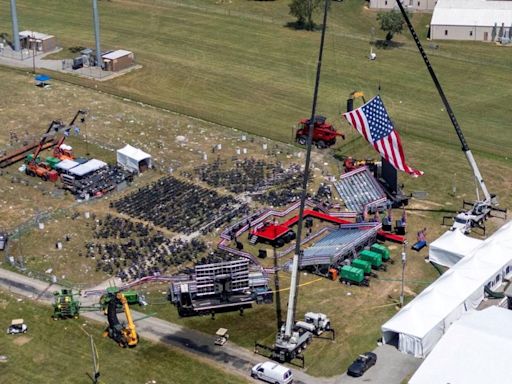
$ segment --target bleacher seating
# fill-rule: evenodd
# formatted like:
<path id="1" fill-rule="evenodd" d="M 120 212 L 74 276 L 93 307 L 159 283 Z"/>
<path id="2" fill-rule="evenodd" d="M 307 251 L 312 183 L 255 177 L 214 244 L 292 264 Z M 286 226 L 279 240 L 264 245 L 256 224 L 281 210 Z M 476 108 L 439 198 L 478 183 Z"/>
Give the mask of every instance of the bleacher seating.
<path id="1" fill-rule="evenodd" d="M 386 196 L 384 191 L 367 167 L 362 167 L 342 175 L 339 180 L 334 183 L 335 187 L 346 206 L 351 211 L 362 213 L 364 210 L 365 206 L 382 204 L 386 202 Z"/>

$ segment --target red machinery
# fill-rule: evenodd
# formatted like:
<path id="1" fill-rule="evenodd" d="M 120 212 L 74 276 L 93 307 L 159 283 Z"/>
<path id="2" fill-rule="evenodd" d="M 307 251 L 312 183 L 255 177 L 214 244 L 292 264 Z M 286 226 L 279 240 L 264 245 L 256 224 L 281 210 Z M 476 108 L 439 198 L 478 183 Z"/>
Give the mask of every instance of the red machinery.
<path id="1" fill-rule="evenodd" d="M 49 180 L 55 183 L 58 179 L 58 173 L 50 167 L 48 163 L 42 162 L 38 162 L 38 157 L 44 146 L 48 142 L 50 138 L 54 136 L 63 126 L 62 122 L 58 120 L 51 121 L 51 123 L 46 133 L 42 137 L 33 155 L 28 157 L 25 171 L 27 175 L 32 176 L 37 176 L 44 180 L 44 181 Z"/>
<path id="2" fill-rule="evenodd" d="M 336 143 L 336 137 L 341 136 L 344 140 L 345 138 L 344 134 L 336 131 L 332 124 L 326 122 L 326 117 L 318 115 L 314 117 L 313 128 L 313 132 L 312 143 L 321 149 L 330 147 Z M 307 142 L 310 124 L 310 119 L 304 118 L 299 122 L 295 137 L 296 141 L 301 145 L 306 145 Z"/>
<path id="3" fill-rule="evenodd" d="M 70 130 L 78 117 L 81 116 L 81 122 L 83 123 L 85 120 L 85 116 L 87 112 L 86 110 L 78 110 L 72 120 L 67 127 L 62 127 L 58 130 L 64 129 L 64 133 L 55 146 L 53 152 L 53 156 L 61 160 L 72 160 L 75 158 L 70 147 L 64 145 L 64 142 L 69 133 Z"/>

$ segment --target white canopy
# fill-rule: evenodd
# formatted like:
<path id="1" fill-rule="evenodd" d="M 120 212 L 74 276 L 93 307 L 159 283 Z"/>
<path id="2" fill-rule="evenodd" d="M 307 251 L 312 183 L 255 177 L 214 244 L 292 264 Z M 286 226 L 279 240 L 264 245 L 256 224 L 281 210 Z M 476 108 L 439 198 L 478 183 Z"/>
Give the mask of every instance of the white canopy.
<path id="1" fill-rule="evenodd" d="M 75 176 L 79 177 L 95 171 L 104 167 L 108 164 L 100 160 L 94 159 L 92 159 L 84 163 L 69 170 L 69 173 Z"/>
<path id="2" fill-rule="evenodd" d="M 79 165 L 79 163 L 75 161 L 67 159 L 57 163 L 56 168 L 65 171 L 67 171 Z"/>
<path id="3" fill-rule="evenodd" d="M 484 297 L 484 286 L 492 290 L 501 284 L 503 278 L 508 278 L 512 273 L 512 222 L 508 222 L 494 234 L 473 250 L 471 254 L 462 259 L 421 293 L 381 327 L 384 343 L 392 343 L 398 338 L 398 347 L 400 351 L 419 357 L 425 357 L 432 349 L 449 327 L 466 312 L 474 310 Z"/>
<path id="4" fill-rule="evenodd" d="M 497 307 L 490 307 L 482 311 L 475 311 L 463 317 L 452 326 L 446 333 L 410 380 L 408 384 L 457 383 L 471 384 L 494 383 L 506 383 L 510 381 L 510 352 L 512 348 L 512 311 Z"/>
<path id="5" fill-rule="evenodd" d="M 456 263 L 465 256 L 469 254 L 478 246 L 482 243 L 482 240 L 477 239 L 464 235 L 460 230 L 456 230 L 452 231 L 448 231 L 429 245 L 429 260 L 437 264 L 448 267 L 452 267 Z"/>
<path id="6" fill-rule="evenodd" d="M 149 169 L 152 167 L 151 155 L 150 155 L 139 149 L 131 146 L 127 145 L 123 148 L 117 150 L 117 162 L 120 166 L 138 173 L 140 172 L 140 168 L 141 162 L 145 163 Z"/>

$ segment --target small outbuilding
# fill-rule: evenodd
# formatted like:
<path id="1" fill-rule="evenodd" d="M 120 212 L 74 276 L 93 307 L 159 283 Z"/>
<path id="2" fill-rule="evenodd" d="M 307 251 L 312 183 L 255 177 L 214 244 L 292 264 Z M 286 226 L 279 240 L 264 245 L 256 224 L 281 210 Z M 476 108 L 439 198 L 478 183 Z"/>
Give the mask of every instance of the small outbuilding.
<path id="1" fill-rule="evenodd" d="M 150 155 L 139 149 L 131 146 L 127 145 L 117 151 L 117 164 L 124 168 L 129 170 L 138 174 L 152 167 L 152 159 Z"/>
<path id="2" fill-rule="evenodd" d="M 35 49 L 39 53 L 51 52 L 57 48 L 57 40 L 55 36 L 33 31 L 26 30 L 19 33 L 20 40 L 20 44 L 23 49 L 27 49 L 31 51 Z"/>
<path id="3" fill-rule="evenodd" d="M 102 55 L 104 66 L 104 70 L 114 72 L 120 71 L 134 65 L 134 56 L 133 52 L 125 50 L 115 50 L 117 51 L 112 51 Z"/>

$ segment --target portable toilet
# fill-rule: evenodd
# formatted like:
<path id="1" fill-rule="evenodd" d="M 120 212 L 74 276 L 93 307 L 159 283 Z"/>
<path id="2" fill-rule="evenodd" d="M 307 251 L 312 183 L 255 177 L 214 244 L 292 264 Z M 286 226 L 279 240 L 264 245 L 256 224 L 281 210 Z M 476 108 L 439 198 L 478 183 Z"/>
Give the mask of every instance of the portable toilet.
<path id="1" fill-rule="evenodd" d="M 373 252 L 381 254 L 382 258 L 382 260 L 386 262 L 387 261 L 390 259 L 390 253 L 389 249 L 385 246 L 381 244 L 376 243 L 371 246 L 370 249 Z"/>
<path id="2" fill-rule="evenodd" d="M 359 258 L 366 261 L 370 262 L 373 268 L 380 268 L 382 264 L 382 257 L 379 253 L 373 252 L 369 250 L 364 250 L 359 253 Z"/>

